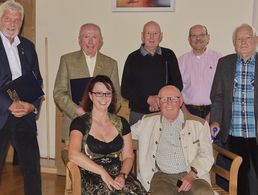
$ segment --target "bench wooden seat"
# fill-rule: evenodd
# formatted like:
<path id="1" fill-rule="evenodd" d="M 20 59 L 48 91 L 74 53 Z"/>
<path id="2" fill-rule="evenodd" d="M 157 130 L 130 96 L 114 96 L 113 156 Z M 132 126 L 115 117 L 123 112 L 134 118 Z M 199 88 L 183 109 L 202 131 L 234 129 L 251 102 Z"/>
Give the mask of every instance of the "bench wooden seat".
<path id="1" fill-rule="evenodd" d="M 212 187 L 214 191 L 221 195 L 237 195 L 237 181 L 238 171 L 240 166 L 242 162 L 242 158 L 239 156 L 214 144 L 213 145 L 213 151 L 215 162 L 219 154 L 222 155 L 231 160 L 230 170 L 228 170 L 222 167 L 215 163 L 210 171 Z M 66 166 L 66 182 L 65 195 L 71 194 L 74 195 L 81 195 L 81 179 L 80 172 L 78 166 L 73 163 L 68 161 L 68 152 L 65 148 L 62 152 L 62 158 Z M 220 175 L 222 178 L 226 179 L 229 183 L 229 190 L 225 191 L 216 184 L 216 175 Z M 132 168 L 133 173 L 137 174 L 138 170 L 138 142 L 134 139 L 133 146 L 135 156 L 135 160 L 133 170 Z M 123 102 L 119 114 L 128 120 L 129 116 L 129 111 L 127 102 Z"/>
<path id="2" fill-rule="evenodd" d="M 214 191 L 221 195 L 237 195 L 237 181 L 238 171 L 240 166 L 242 162 L 242 158 L 239 156 L 229 151 L 222 148 L 215 144 L 213 144 L 213 149 L 215 161 L 216 163 L 216 159 L 218 155 L 218 154 L 222 155 L 232 160 L 229 171 L 223 168 L 215 163 L 212 168 L 210 173 L 211 177 L 212 187 Z M 66 163 L 67 170 L 67 174 L 66 178 L 68 182 L 66 182 L 66 193 L 64 194 L 80 195 L 81 193 L 81 185 L 80 172 L 78 166 L 68 160 L 67 150 L 64 150 L 62 156 L 64 158 L 66 158 L 66 160 L 64 159 Z M 219 175 L 228 181 L 229 181 L 229 191 L 226 191 L 219 187 L 216 183 L 216 178 L 215 180 L 216 175 Z M 133 170 L 134 174 L 137 174 L 138 170 L 138 142 L 134 139 L 133 146 L 135 154 L 135 162 Z"/>

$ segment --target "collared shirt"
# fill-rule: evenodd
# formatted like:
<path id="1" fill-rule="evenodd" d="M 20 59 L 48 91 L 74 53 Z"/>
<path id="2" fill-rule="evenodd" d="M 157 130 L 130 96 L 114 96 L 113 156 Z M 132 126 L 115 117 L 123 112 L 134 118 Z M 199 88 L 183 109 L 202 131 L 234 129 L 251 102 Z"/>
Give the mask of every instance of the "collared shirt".
<path id="1" fill-rule="evenodd" d="M 255 54 L 253 54 L 249 60 L 245 63 L 243 59 L 239 55 L 236 63 L 236 69 L 234 83 L 233 101 L 232 106 L 232 118 L 231 122 L 230 135 L 240 137 L 248 138 L 252 138 L 256 137 L 255 130 L 254 102 L 254 89 L 255 67 Z"/>
<path id="2" fill-rule="evenodd" d="M 156 155 L 157 156 L 156 161 L 156 163 L 159 169 L 163 172 L 171 174 L 174 174 L 183 172 L 188 171 L 188 167 L 187 167 L 185 159 L 181 142 L 180 132 L 182 129 L 182 125 L 184 121 L 184 117 L 182 112 L 180 111 L 178 118 L 173 123 L 169 122 L 166 118 L 162 117 L 162 130 Z"/>
<path id="3" fill-rule="evenodd" d="M 86 61 L 91 78 L 93 76 L 96 62 L 96 58 L 97 54 L 93 57 L 91 57 L 87 55 L 84 53 L 86 60 Z"/>
<path id="4" fill-rule="evenodd" d="M 2 32 L 0 32 L 0 35 L 6 52 L 9 64 L 10 69 L 12 74 L 12 80 L 13 80 L 21 76 L 22 75 L 21 64 L 18 52 L 18 48 L 16 47 L 21 43 L 17 35 L 14 39 L 14 42 L 11 44 L 9 40 L 4 36 Z"/>
<path id="5" fill-rule="evenodd" d="M 211 105 L 210 94 L 211 88 L 213 80 L 217 65 L 218 60 L 221 56 L 221 54 L 215 51 L 207 49 L 201 56 L 197 56 L 191 51 L 182 55 L 178 60 L 180 70 L 183 82 L 183 88 L 182 93 L 184 100 L 185 104 L 200 105 Z"/>
<path id="6" fill-rule="evenodd" d="M 150 55 L 152 56 L 153 55 L 144 48 L 144 44 L 142 44 L 140 48 L 140 51 L 143 56 Z M 156 50 L 154 56 L 155 54 L 162 55 L 162 51 L 160 47 L 158 46 Z"/>

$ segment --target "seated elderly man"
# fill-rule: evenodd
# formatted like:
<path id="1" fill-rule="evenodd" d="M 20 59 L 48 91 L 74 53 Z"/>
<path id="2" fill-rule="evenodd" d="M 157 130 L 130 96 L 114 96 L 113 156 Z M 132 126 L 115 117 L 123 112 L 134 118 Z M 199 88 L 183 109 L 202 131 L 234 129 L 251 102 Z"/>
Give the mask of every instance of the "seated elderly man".
<path id="1" fill-rule="evenodd" d="M 139 173 L 138 177 L 146 189 L 151 191 L 151 194 L 174 195 L 182 194 L 187 195 L 214 195 L 210 183 L 209 172 L 214 161 L 212 151 L 211 136 L 208 123 L 203 119 L 188 113 L 183 113 L 180 108 L 182 106 L 183 100 L 181 93 L 175 86 L 168 85 L 159 90 L 159 95 L 160 113 L 156 114 L 145 115 L 140 121 L 131 127 L 133 138 L 139 140 Z"/>

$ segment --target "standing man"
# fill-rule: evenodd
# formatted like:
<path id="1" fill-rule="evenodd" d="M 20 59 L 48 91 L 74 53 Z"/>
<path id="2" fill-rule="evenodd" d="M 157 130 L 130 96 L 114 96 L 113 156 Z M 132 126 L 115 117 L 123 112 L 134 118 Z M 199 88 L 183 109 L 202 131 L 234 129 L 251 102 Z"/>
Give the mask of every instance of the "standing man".
<path id="1" fill-rule="evenodd" d="M 178 60 L 183 82 L 183 86 L 182 94 L 184 98 L 184 104 L 183 109 L 187 109 L 190 113 L 196 115 L 205 119 L 209 121 L 210 106 L 211 102 L 210 97 L 210 93 L 213 80 L 217 65 L 218 60 L 222 55 L 217 52 L 207 48 L 210 38 L 206 27 L 198 24 L 191 27 L 189 31 L 188 40 L 192 50 L 180 56 Z"/>
<path id="2" fill-rule="evenodd" d="M 244 159 L 240 167 L 238 177 L 238 195 L 250 195 L 248 174 L 250 169 L 250 161 L 252 161 L 257 179 L 258 171 L 258 144 L 257 146 L 258 133 L 257 129 L 258 111 L 258 55 L 256 51 L 257 42 L 258 42 L 255 30 L 250 25 L 244 24 L 235 29 L 233 36 L 233 43 L 235 48 L 236 54 L 227 55 L 219 60 L 212 87 L 211 94 L 211 99 L 212 103 L 211 108 L 211 131 L 214 127 L 218 128 L 219 136 L 223 142 L 228 144 L 229 150 L 239 155 Z M 214 135 L 213 131 L 210 132 Z"/>
<path id="3" fill-rule="evenodd" d="M 81 50 L 66 54 L 61 57 L 60 62 L 59 68 L 57 74 L 54 89 L 54 99 L 57 105 L 61 110 L 64 114 L 62 125 L 62 140 L 68 143 L 69 137 L 69 127 L 72 119 L 85 113 L 81 106 L 72 101 L 70 87 L 70 80 L 75 79 L 95 76 L 99 74 L 105 75 L 109 77 L 112 81 L 118 94 L 118 98 L 120 95 L 120 89 L 118 73 L 118 69 L 117 62 L 113 59 L 99 52 L 102 46 L 103 42 L 101 31 L 100 27 L 97 24 L 88 23 L 81 26 L 78 39 Z"/>
<path id="4" fill-rule="evenodd" d="M 160 105 L 160 113 L 145 116 L 131 127 L 133 139 L 137 139 L 139 144 L 139 173 L 138 177 L 146 190 L 150 190 L 152 195 L 177 195 L 181 194 L 190 195 L 190 194 L 197 195 L 214 195 L 210 185 L 210 177 L 209 172 L 213 164 L 214 160 L 212 152 L 212 146 L 210 136 L 209 124 L 205 120 L 187 113 L 183 113 L 180 108 L 182 106 L 183 100 L 180 92 L 176 87 L 168 85 L 161 89 L 158 96 Z M 182 185 L 177 186 L 177 181 L 182 180 Z"/>
<path id="5" fill-rule="evenodd" d="M 129 106 L 131 110 L 130 115 L 130 124 L 133 124 L 143 117 L 143 115 L 148 113 L 153 112 L 159 111 L 159 103 L 157 95 L 160 88 L 165 85 L 170 84 L 174 85 L 181 90 L 183 86 L 180 71 L 178 65 L 177 59 L 173 51 L 169 49 L 158 46 L 162 40 L 163 33 L 161 31 L 159 24 L 153 21 L 150 21 L 144 25 L 143 31 L 141 35 L 142 43 L 140 48 L 129 55 L 125 63 L 122 79 L 121 90 L 122 97 L 123 97 L 129 101 Z"/>
<path id="6" fill-rule="evenodd" d="M 36 115 L 40 105 L 40 99 L 39 99 L 32 103 L 20 101 L 13 101 L 2 95 L 0 95 L 0 170 L 2 169 L 7 151 L 8 146 L 10 142 L 17 152 L 19 161 L 21 166 L 24 179 L 24 195 L 41 195 L 40 155 L 37 139 Z M 33 43 L 23 37 L 18 36 L 22 25 L 24 14 L 24 9 L 19 3 L 10 0 L 3 3 L 0 7 L 0 88 L 4 86 L 9 82 L 31 71 L 33 71 L 40 84 L 42 84 L 42 78 L 39 70 L 38 59 Z"/>

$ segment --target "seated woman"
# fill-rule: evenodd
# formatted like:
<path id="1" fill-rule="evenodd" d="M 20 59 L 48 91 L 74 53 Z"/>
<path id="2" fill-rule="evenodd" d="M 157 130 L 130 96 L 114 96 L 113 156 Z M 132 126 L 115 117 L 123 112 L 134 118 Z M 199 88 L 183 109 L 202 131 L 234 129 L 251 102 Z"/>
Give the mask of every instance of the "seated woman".
<path id="1" fill-rule="evenodd" d="M 82 186 L 82 194 L 110 195 L 115 194 L 139 194 L 143 195 L 147 193 L 138 180 L 135 179 L 130 173 L 133 163 L 133 158 L 132 139 L 130 127 L 127 121 L 123 118 L 114 114 L 117 96 L 111 80 L 106 76 L 100 75 L 93 78 L 89 84 L 82 98 L 82 106 L 86 113 L 80 117 L 75 118 L 72 122 L 70 128 L 69 160 L 75 163 L 80 167 Z"/>

